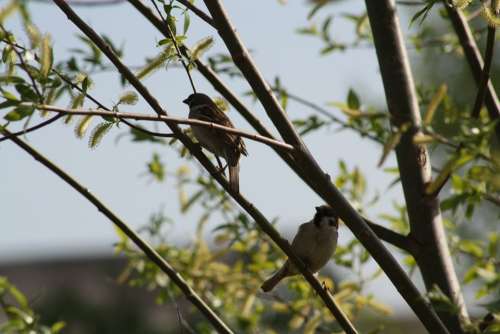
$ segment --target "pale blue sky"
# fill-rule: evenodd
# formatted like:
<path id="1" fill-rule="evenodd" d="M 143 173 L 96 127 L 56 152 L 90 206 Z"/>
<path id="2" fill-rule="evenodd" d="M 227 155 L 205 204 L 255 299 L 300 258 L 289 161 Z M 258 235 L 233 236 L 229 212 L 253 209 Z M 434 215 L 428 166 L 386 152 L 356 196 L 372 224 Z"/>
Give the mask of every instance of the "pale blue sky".
<path id="1" fill-rule="evenodd" d="M 110 222 L 77 193 L 12 143 L 0 143 L 0 189 L 1 207 L 0 260 L 7 261 L 56 256 L 110 254 L 116 236 Z M 305 1 L 292 1 L 284 6 L 275 1 L 226 1 L 227 10 L 248 48 L 252 50 L 257 64 L 270 82 L 277 75 L 290 91 L 323 105 L 328 101 L 344 101 L 348 88 L 353 87 L 371 103 L 383 104 L 383 92 L 374 50 L 369 48 L 317 57 L 321 45 L 318 40 L 295 34 L 296 27 L 308 25 Z M 178 223 L 169 238 L 173 241 L 189 241 L 189 234 L 194 228 L 196 212 L 191 215 L 180 215 L 177 194 L 172 178 L 164 184 L 150 183 L 148 178 L 141 177 L 153 152 L 159 152 L 168 170 L 173 171 L 181 162 L 169 147 L 130 143 L 125 137 L 117 145 L 114 140 L 121 131 L 113 130 L 95 151 L 88 149 L 87 140 L 75 139 L 72 126 L 57 124 L 27 136 L 28 142 L 84 184 L 130 225 L 137 228 L 145 223 L 150 215 L 161 207 Z M 280 217 L 279 230 L 290 235 L 299 223 L 311 218 L 313 207 L 321 202 L 267 147 L 247 140 L 249 156 L 241 161 L 241 191 L 269 218 Z M 391 210 L 393 201 L 402 195 L 398 187 L 386 194 L 384 189 L 393 178 L 375 166 L 382 152 L 380 147 L 349 132 L 335 133 L 333 127 L 307 137 L 305 141 L 326 172 L 335 177 L 339 159 L 344 159 L 349 166 L 358 165 L 367 177 L 370 195 L 378 188 L 384 197 L 379 205 L 366 211 L 374 219 L 379 212 Z M 125 44 L 125 62 L 130 65 L 142 64 L 146 56 L 155 56 L 160 35 L 127 4 L 89 9 L 78 7 L 77 12 L 98 32 L 111 36 L 117 45 Z M 64 59 L 68 48 L 77 46 L 76 29 L 55 6 L 33 2 L 31 6 L 35 22 L 42 32 L 49 32 L 55 42 L 55 59 Z M 190 88 L 182 70 L 157 71 L 144 82 L 171 115 L 186 116 L 186 106 L 180 102 L 190 93 Z M 92 93 L 106 104 L 111 105 L 123 91 L 114 72 L 94 75 L 95 84 Z M 192 16 L 188 46 L 204 36 L 213 36 L 217 42 L 208 54 L 224 50 L 214 30 Z M 337 15 L 347 12 L 360 14 L 364 9 L 364 1 L 342 2 L 325 10 Z M 340 19 L 333 19 L 332 35 L 342 41 L 349 41 L 353 27 Z M 197 89 L 213 96 L 217 95 L 199 74 L 194 74 Z M 290 103 L 289 115 L 297 117 L 309 111 L 294 103 Z M 234 110 L 229 115 L 238 128 L 251 129 Z M 225 79 L 239 94 L 249 89 L 239 81 Z M 389 288 L 387 301 L 398 306 L 401 299 Z M 6 22 L 7 29 L 19 31 L 20 27 L 13 19 Z M 266 118 L 261 108 L 247 100 L 259 117 Z M 140 103 L 127 111 L 148 110 L 144 103 Z M 392 154 L 384 166 L 395 166 Z M 345 239 L 351 234 L 344 226 L 341 231 Z M 380 281 L 380 286 L 387 286 L 386 281 Z M 199 165 L 191 165 L 194 171 Z M 340 111 L 331 109 L 339 115 Z"/>

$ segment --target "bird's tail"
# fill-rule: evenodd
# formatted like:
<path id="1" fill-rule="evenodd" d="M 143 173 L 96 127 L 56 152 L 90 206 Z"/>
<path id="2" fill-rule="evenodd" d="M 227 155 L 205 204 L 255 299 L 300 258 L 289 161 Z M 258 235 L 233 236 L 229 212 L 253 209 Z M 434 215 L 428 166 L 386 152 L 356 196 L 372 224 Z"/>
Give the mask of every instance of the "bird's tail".
<path id="1" fill-rule="evenodd" d="M 234 191 L 239 193 L 239 163 L 237 160 L 236 164 L 232 165 L 229 166 L 229 182 L 230 186 Z"/>
<path id="2" fill-rule="evenodd" d="M 275 273 L 269 278 L 261 285 L 261 289 L 265 292 L 269 292 L 270 291 L 284 278 L 288 276 L 288 267 L 286 263 L 284 266 Z"/>

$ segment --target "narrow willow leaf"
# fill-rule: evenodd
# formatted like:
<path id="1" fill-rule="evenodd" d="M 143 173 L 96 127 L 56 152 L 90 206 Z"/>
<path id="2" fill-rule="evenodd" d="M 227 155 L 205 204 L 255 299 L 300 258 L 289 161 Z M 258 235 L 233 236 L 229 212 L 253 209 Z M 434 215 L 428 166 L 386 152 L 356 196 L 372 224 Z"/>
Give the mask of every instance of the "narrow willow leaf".
<path id="1" fill-rule="evenodd" d="M 80 139 L 84 137 L 92 121 L 93 117 L 92 115 L 87 115 L 82 117 L 81 117 L 79 122 L 76 125 L 74 130 L 76 137 Z"/>
<path id="2" fill-rule="evenodd" d="M 42 74 L 43 78 L 47 78 L 50 71 L 52 67 L 53 62 L 53 58 L 52 49 L 50 43 L 50 37 L 49 35 L 45 35 L 42 39 L 40 47 L 40 55 L 41 53 L 40 62 L 41 65 L 40 72 Z"/>
<path id="3" fill-rule="evenodd" d="M 167 48 L 165 48 L 162 52 L 152 59 L 148 60 L 146 64 L 136 73 L 136 75 L 139 79 L 143 79 L 144 78 L 158 69 L 168 60 L 170 53 L 171 55 L 171 50 L 173 46 L 171 43 Z"/>
<path id="4" fill-rule="evenodd" d="M 73 97 L 73 99 L 71 104 L 71 108 L 74 109 L 80 108 L 83 104 L 85 96 L 84 94 L 80 94 Z"/>
<path id="5" fill-rule="evenodd" d="M 30 308 L 29 307 L 29 303 L 27 297 L 19 290 L 14 286 L 12 285 L 9 286 L 9 291 L 13 298 L 14 298 L 21 308 L 26 309 Z"/>
<path id="6" fill-rule="evenodd" d="M 11 0 L 8 4 L 0 9 L 0 23 L 3 23 L 6 18 L 15 12 L 18 8 L 18 1 L 14 0 Z"/>
<path id="7" fill-rule="evenodd" d="M 114 124 L 115 123 L 109 122 L 102 122 L 95 127 L 92 132 L 89 139 L 89 146 L 90 148 L 94 148 L 98 146 L 106 134 L 111 128 Z"/>
<path id="8" fill-rule="evenodd" d="M 484 4 L 483 3 L 483 8 L 482 13 L 483 17 L 487 20 L 489 26 L 494 28 L 496 27 L 500 27 L 500 16 L 496 15 L 494 11 L 488 6 Z"/>
<path id="9" fill-rule="evenodd" d="M 69 124 L 73 121 L 74 117 L 75 116 L 71 114 L 67 114 L 69 115 L 65 116 L 64 121 L 65 124 Z"/>
<path id="10" fill-rule="evenodd" d="M 426 195 L 434 194 L 437 190 L 441 188 L 442 186 L 447 180 L 449 176 L 460 164 L 461 157 L 452 157 L 445 165 L 441 170 L 435 180 L 431 182 L 426 186 L 425 191 Z"/>
<path id="11" fill-rule="evenodd" d="M 200 199 L 203 194 L 204 196 L 205 190 L 203 189 L 197 192 L 188 200 L 184 201 L 181 207 L 181 211 L 182 213 L 186 213 L 190 208 L 193 204 L 194 204 Z"/>
<path id="12" fill-rule="evenodd" d="M 124 93 L 123 93 L 119 100 L 119 103 L 122 104 L 130 105 L 134 105 L 137 103 L 138 99 L 138 95 L 133 91 L 128 91 Z"/>
<path id="13" fill-rule="evenodd" d="M 207 37 L 202 39 L 195 44 L 192 49 L 192 59 L 195 60 L 200 58 L 204 52 L 206 52 L 213 44 L 213 38 L 211 37 Z"/>
<path id="14" fill-rule="evenodd" d="M 354 109 L 356 110 L 360 108 L 360 103 L 359 98 L 355 91 L 353 89 L 349 89 L 347 100 L 347 104 L 350 109 Z"/>
<path id="15" fill-rule="evenodd" d="M 458 9 L 462 10 L 466 8 L 472 1 L 473 0 L 453 0 L 452 3 L 452 5 Z"/>
<path id="16" fill-rule="evenodd" d="M 183 35 L 187 35 L 186 34 L 189 28 L 190 24 L 190 18 L 188 10 L 187 9 L 184 13 L 184 20 L 183 31 Z"/>
<path id="17" fill-rule="evenodd" d="M 437 2 L 437 0 L 429 0 L 427 4 L 420 10 L 414 15 L 410 21 L 410 26 L 417 20 L 420 18 L 419 23 L 420 24 L 422 24 L 430 12 L 435 2 Z"/>
<path id="18" fill-rule="evenodd" d="M 434 142 L 436 140 L 432 136 L 420 133 L 417 133 L 413 138 L 413 143 L 416 144 L 426 144 Z"/>
<path id="19" fill-rule="evenodd" d="M 385 161 L 391 151 L 397 146 L 401 139 L 402 134 L 408 129 L 410 125 L 409 123 L 404 123 L 398 130 L 398 131 L 392 134 L 384 145 L 383 150 L 383 152 L 378 164 L 378 167 L 381 167 Z"/>
<path id="20" fill-rule="evenodd" d="M 363 114 L 360 110 L 356 110 L 349 107 L 346 103 L 340 102 L 329 102 L 328 105 L 339 108 L 342 112 L 348 116 L 353 118 L 357 118 L 363 116 Z"/>
<path id="21" fill-rule="evenodd" d="M 35 25 L 31 24 L 28 24 L 26 27 L 26 32 L 30 41 L 32 48 L 36 48 L 38 47 L 41 40 L 42 39 L 41 34 Z"/>
<path id="22" fill-rule="evenodd" d="M 214 103 L 215 103 L 220 110 L 224 112 L 228 112 L 229 108 L 228 102 L 224 99 L 220 97 L 215 97 L 217 98 L 213 98 Z"/>
<path id="23" fill-rule="evenodd" d="M 443 99 L 446 95 L 447 91 L 447 86 L 446 84 L 442 84 L 438 89 L 434 95 L 429 103 L 426 113 L 424 117 L 424 124 L 427 125 L 431 124 L 433 118 L 436 110 Z"/>

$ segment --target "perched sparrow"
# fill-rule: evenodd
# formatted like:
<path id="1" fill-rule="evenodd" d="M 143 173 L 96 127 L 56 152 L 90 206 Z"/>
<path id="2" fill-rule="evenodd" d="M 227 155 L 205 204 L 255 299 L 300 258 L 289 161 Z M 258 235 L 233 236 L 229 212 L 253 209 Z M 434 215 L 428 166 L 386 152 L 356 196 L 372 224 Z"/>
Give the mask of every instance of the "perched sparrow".
<path id="1" fill-rule="evenodd" d="M 247 155 L 246 147 L 243 141 L 239 136 L 204 126 L 191 126 L 193 134 L 200 144 L 215 155 L 221 170 L 224 170 L 218 157 L 223 157 L 226 161 L 229 168 L 229 182 L 231 187 L 234 191 L 239 192 L 239 161 L 241 154 Z M 209 96 L 199 93 L 193 93 L 188 98 L 183 101 L 190 107 L 189 118 L 216 123 L 228 127 L 234 127 L 232 123 L 226 115 L 216 105 Z"/>
<path id="2" fill-rule="evenodd" d="M 297 256 L 301 259 L 311 272 L 315 273 L 321 269 L 328 261 L 331 257 L 337 245 L 338 231 L 338 217 L 330 206 L 323 205 L 316 208 L 316 213 L 313 219 L 309 222 L 305 223 L 300 226 L 291 246 Z M 288 259 L 283 266 L 262 284 L 261 289 L 265 292 L 272 290 L 283 278 L 295 275 L 299 273 L 295 267 Z"/>

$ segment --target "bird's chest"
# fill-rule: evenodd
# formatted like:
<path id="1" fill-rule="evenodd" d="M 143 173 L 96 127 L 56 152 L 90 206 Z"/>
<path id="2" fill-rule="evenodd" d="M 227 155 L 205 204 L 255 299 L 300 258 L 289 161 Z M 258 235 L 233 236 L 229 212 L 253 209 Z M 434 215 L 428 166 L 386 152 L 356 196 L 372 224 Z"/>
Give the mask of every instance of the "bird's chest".
<path id="1" fill-rule="evenodd" d="M 324 266 L 328 262 L 332 255 L 336 246 L 337 238 L 337 233 L 328 231 L 330 233 L 315 233 L 314 238 L 314 243 L 310 247 L 308 251 L 306 257 L 306 261 L 308 262 L 311 271 L 316 272 Z"/>

